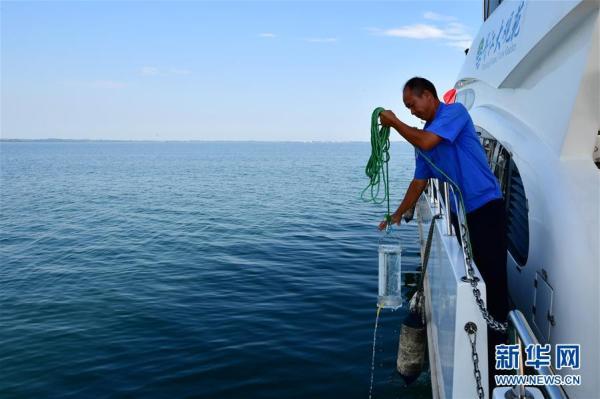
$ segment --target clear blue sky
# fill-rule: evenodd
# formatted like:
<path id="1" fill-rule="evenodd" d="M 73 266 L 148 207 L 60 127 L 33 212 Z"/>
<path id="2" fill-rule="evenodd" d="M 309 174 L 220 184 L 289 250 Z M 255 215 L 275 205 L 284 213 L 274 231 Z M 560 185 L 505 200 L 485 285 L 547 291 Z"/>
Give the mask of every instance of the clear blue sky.
<path id="1" fill-rule="evenodd" d="M 404 109 L 401 99 L 401 87 L 410 76 L 419 75 L 431 79 L 441 94 L 452 87 L 464 58 L 464 51 L 481 25 L 482 1 L 289 2 L 2 2 L 1 7 L 1 138 L 26 138 L 204 140 L 319 140 L 326 141 L 369 140 L 370 114 L 377 105 L 393 109 L 400 118 L 416 126 L 418 122 Z"/>

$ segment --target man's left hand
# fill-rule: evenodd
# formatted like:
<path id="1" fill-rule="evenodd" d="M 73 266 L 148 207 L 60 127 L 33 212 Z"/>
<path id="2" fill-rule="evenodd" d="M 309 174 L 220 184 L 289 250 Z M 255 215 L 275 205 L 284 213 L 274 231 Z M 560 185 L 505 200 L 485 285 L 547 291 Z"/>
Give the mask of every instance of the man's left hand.
<path id="1" fill-rule="evenodd" d="M 392 126 L 398 119 L 394 113 L 390 110 L 384 110 L 386 111 L 382 111 L 379 115 L 380 121 L 383 126 Z"/>
<path id="2" fill-rule="evenodd" d="M 398 213 L 394 213 L 391 215 L 391 219 L 390 223 L 391 225 L 396 224 L 400 225 L 401 221 L 401 215 L 397 214 Z M 388 224 L 387 220 L 385 218 L 384 220 L 380 222 L 379 227 L 378 225 L 379 230 L 383 230 L 383 229 L 387 228 Z"/>

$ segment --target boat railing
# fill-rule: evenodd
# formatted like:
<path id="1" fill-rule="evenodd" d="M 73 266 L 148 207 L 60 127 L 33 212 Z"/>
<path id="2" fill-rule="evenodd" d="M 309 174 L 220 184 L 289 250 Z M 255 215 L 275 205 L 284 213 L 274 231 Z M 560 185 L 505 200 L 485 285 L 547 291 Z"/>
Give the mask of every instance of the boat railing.
<path id="1" fill-rule="evenodd" d="M 430 201 L 444 217 L 446 234 L 451 236 L 455 234 L 454 233 L 451 222 L 449 209 L 450 195 L 451 190 L 454 191 L 450 185 L 444 182 L 441 182 L 437 179 L 433 178 L 429 180 L 431 189 L 428 191 L 430 195 Z"/>
<path id="2" fill-rule="evenodd" d="M 515 309 L 509 312 L 508 316 L 509 324 L 514 335 L 514 341 L 521 347 L 526 347 L 529 345 L 538 345 L 539 341 L 533 332 L 526 319 L 520 311 Z M 544 385 L 542 386 L 536 386 L 542 388 L 545 392 L 548 399 L 567 399 L 568 397 L 561 385 Z M 542 366 L 535 369 L 538 375 L 547 376 L 554 376 L 556 373 L 551 366 Z M 515 387 L 517 397 L 525 398 L 526 397 L 524 385 Z M 523 375 L 523 367 L 522 362 L 520 362 L 518 372 L 519 370 L 519 375 Z"/>
<path id="3" fill-rule="evenodd" d="M 431 189 L 427 191 L 430 195 L 430 200 L 432 204 L 444 218 L 446 235 L 451 236 L 457 234 L 461 237 L 460 244 L 464 261 L 465 274 L 463 280 L 468 281 L 471 277 L 475 278 L 469 271 L 469 267 L 472 257 L 470 250 L 468 231 L 466 227 L 466 212 L 461 200 L 460 202 L 456 193 L 454 187 L 446 182 L 441 182 L 437 179 L 433 178 L 429 180 Z M 458 223 L 459 232 L 454 232 L 451 218 L 451 202 L 450 195 L 455 197 L 455 203 L 458 211 L 456 215 Z"/>
<path id="4" fill-rule="evenodd" d="M 441 182 L 437 179 L 430 179 L 429 187 L 427 192 L 429 196 L 430 203 L 444 218 L 446 234 L 452 237 L 455 233 L 451 221 L 450 210 L 451 206 L 450 195 L 456 195 L 451 184 Z M 522 313 L 515 309 L 508 313 L 508 319 L 510 328 L 513 334 L 514 342 L 525 347 L 539 344 L 538 340 Z M 467 262 L 472 259 L 469 252 L 469 246 L 465 243 L 468 239 L 468 229 L 462 229 L 466 223 L 466 213 L 462 205 L 461 201 L 456 201 L 459 213 L 455 216 L 458 218 L 459 234 L 461 238 L 461 247 L 465 263 L 465 282 L 470 276 Z M 544 389 L 547 399 L 569 399 L 563 388 L 559 385 L 546 385 L 540 387 Z M 555 371 L 549 366 L 543 366 L 535 370 L 539 375 L 546 376 L 552 376 L 556 375 Z M 515 394 L 522 398 L 526 397 L 525 386 L 517 386 L 515 389 Z M 521 363 L 519 369 L 519 374 L 523 375 L 523 366 Z"/>

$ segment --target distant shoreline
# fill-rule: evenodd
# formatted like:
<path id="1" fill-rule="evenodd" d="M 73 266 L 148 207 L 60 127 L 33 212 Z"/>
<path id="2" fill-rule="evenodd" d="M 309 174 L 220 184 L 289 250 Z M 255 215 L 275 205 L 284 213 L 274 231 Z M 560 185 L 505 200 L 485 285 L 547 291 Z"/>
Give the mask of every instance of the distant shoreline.
<path id="1" fill-rule="evenodd" d="M 56 138 L 36 139 L 24 139 L 0 138 L 0 142 L 104 142 L 141 143 L 153 142 L 156 143 L 166 143 L 170 142 L 179 143 L 188 143 L 192 142 L 201 143 L 302 143 L 306 144 L 315 143 L 329 143 L 333 144 L 338 143 L 370 143 L 366 140 L 362 141 L 355 140 L 341 141 L 307 140 L 303 141 L 299 140 L 294 141 L 292 140 L 281 141 L 269 140 L 153 140 L 149 139 L 139 140 L 100 139 L 60 139 Z"/>

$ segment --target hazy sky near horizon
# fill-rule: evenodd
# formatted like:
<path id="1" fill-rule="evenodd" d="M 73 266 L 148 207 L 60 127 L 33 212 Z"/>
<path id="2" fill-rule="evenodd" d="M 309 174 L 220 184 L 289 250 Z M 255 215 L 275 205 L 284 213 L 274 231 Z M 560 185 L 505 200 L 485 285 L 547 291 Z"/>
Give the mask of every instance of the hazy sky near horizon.
<path id="1" fill-rule="evenodd" d="M 413 1 L 361 2 L 357 1 L 245 2 L 4 2 L 0 4 L 1 22 L 1 138 L 127 139 L 136 140 L 317 140 L 328 141 L 369 140 L 370 114 L 377 105 L 393 109 L 400 118 L 416 126 L 418 122 L 403 106 L 401 96 L 402 84 L 416 74 L 434 81 L 440 95 L 452 87 L 464 59 L 464 53 L 482 22 L 482 1 Z"/>

